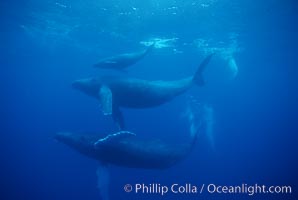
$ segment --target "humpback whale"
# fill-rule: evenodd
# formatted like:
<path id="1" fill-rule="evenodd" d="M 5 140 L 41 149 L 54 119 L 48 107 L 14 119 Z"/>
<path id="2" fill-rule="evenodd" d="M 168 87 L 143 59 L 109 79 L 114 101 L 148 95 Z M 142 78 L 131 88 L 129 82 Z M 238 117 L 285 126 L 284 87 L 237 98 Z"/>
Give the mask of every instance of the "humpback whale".
<path id="1" fill-rule="evenodd" d="M 153 44 L 144 50 L 136 52 L 128 53 L 117 55 L 105 58 L 101 60 L 97 63 L 94 66 L 94 67 L 99 68 L 106 69 L 123 70 L 128 67 L 134 64 L 140 60 L 144 57 L 154 48 L 154 44 Z"/>
<path id="2" fill-rule="evenodd" d="M 172 166 L 186 157 L 192 150 L 196 142 L 199 133 L 206 133 L 205 126 L 208 122 L 209 111 L 204 108 L 206 107 L 200 104 L 193 98 L 186 102 L 186 111 L 185 115 L 188 125 L 188 135 L 182 135 L 190 138 L 184 141 L 187 142 L 171 144 L 160 140 L 152 139 L 153 140 L 140 138 L 135 134 L 128 131 L 120 131 L 112 134 L 84 133 L 62 132 L 56 132 L 55 139 L 71 147 L 84 155 L 97 160 L 104 164 L 111 164 L 124 167 L 150 169 L 164 169 Z"/>
<path id="3" fill-rule="evenodd" d="M 71 147 L 84 155 L 100 161 L 102 163 L 107 164 L 111 164 L 124 167 L 150 169 L 164 169 L 172 166 L 187 156 L 195 143 L 196 137 L 193 137 L 189 143 L 183 144 L 174 144 L 170 145 L 159 140 L 143 140 L 138 138 L 134 133 L 126 131 L 119 131 L 119 132 L 105 136 L 97 134 L 86 133 L 58 132 L 55 137 L 59 141 Z"/>
<path id="4" fill-rule="evenodd" d="M 198 68 L 194 76 L 192 76 L 178 80 L 172 81 L 150 81 L 141 79 L 106 76 L 98 78 L 89 78 L 77 80 L 72 83 L 72 87 L 86 94 L 99 100 L 101 104 L 102 110 L 105 115 L 113 115 L 113 119 L 119 126 L 120 130 L 124 130 L 124 119 L 119 107 L 136 108 L 146 108 L 158 106 L 169 101 L 188 90 L 194 84 L 200 86 L 204 85 L 204 81 L 202 75 L 213 54 L 211 54 L 204 59 Z"/>
<path id="5" fill-rule="evenodd" d="M 177 144 L 171 144 L 154 139 L 152 140 L 138 138 L 134 133 L 126 131 L 120 131 L 116 133 L 107 135 L 83 133 L 61 132 L 56 133 L 55 138 L 59 141 L 74 149 L 84 155 L 99 161 L 99 165 L 96 173 L 98 178 L 98 186 L 102 199 L 107 200 L 109 199 L 109 174 L 108 165 L 110 164 L 124 167 L 148 169 L 165 169 L 171 167 L 188 156 L 196 143 L 198 136 L 206 122 L 205 112 L 206 110 L 195 101 L 187 101 L 186 117 L 189 127 L 190 138 L 185 142 Z"/>
<path id="6" fill-rule="evenodd" d="M 169 144 L 156 140 L 146 140 L 138 139 L 135 134 L 127 131 L 121 131 L 116 133 L 105 136 L 94 134 L 89 134 L 83 133 L 83 134 L 68 132 L 60 132 L 55 135 L 56 140 L 60 141 L 84 155 L 99 161 L 99 165 L 96 172 L 98 179 L 98 186 L 102 199 L 107 200 L 109 199 L 109 173 L 108 166 L 109 164 L 123 167 L 149 169 L 165 169 L 174 165 L 186 157 L 191 151 L 195 143 L 197 134 L 194 134 L 192 138 L 188 143 L 182 144 Z"/>

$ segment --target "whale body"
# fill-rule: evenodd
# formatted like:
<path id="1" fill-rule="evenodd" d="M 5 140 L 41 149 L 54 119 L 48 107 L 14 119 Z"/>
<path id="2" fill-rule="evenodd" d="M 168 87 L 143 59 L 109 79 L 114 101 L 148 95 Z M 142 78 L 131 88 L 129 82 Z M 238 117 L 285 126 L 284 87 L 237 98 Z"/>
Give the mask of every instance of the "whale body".
<path id="1" fill-rule="evenodd" d="M 135 64 L 136 63 L 144 57 L 151 51 L 154 46 L 154 44 L 153 44 L 146 49 L 141 51 L 129 53 L 121 54 L 105 58 L 104 58 L 94 65 L 94 67 L 99 68 L 106 69 L 123 70 L 128 67 Z"/>
<path id="2" fill-rule="evenodd" d="M 64 132 L 60 132 L 56 134 L 55 138 L 60 141 L 76 150 L 84 155 L 100 161 L 101 163 L 117 165 L 118 166 L 133 168 L 154 169 L 164 169 L 172 166 L 187 156 L 193 147 L 195 139 L 192 139 L 188 144 L 169 144 L 162 142 L 159 140 L 143 140 L 138 138 L 133 133 L 126 131 L 122 131 L 103 137 L 102 135 L 96 134 Z"/>
<path id="3" fill-rule="evenodd" d="M 89 78 L 77 80 L 73 82 L 72 87 L 86 94 L 99 100 L 101 104 L 103 113 L 107 116 L 112 114 L 114 119 L 122 130 L 124 129 L 124 120 L 119 107 L 136 108 L 146 108 L 158 106 L 171 100 L 175 97 L 183 93 L 195 84 L 201 86 L 204 84 L 202 74 L 213 55 L 208 55 L 203 61 L 198 68 L 194 76 L 192 76 L 178 80 L 170 81 L 151 81 L 140 79 L 108 76 L 97 78 Z"/>
<path id="4" fill-rule="evenodd" d="M 197 102 L 192 100 L 187 102 L 187 111 L 185 116 L 189 124 L 190 139 L 185 142 L 176 144 L 172 144 L 162 141 L 154 139 L 152 140 L 138 138 L 134 133 L 126 131 L 120 131 L 113 134 L 106 135 L 94 133 L 93 134 L 87 133 L 60 132 L 55 135 L 56 139 L 86 156 L 99 161 L 99 164 L 96 172 L 98 180 L 98 187 L 100 191 L 101 198 L 105 200 L 109 200 L 109 187 L 110 177 L 108 167 L 110 165 L 114 165 L 122 167 L 148 169 L 165 169 L 171 167 L 185 158 L 190 154 L 196 143 L 199 132 L 201 132 L 206 118 L 204 113 L 205 111 Z"/>

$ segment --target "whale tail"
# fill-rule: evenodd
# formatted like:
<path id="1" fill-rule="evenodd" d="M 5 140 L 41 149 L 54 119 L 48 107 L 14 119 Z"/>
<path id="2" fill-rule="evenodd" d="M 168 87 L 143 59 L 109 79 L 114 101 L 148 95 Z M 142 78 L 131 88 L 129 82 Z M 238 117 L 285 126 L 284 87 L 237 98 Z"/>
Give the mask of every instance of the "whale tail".
<path id="1" fill-rule="evenodd" d="M 195 84 L 199 86 L 203 86 L 204 84 L 204 82 L 203 75 L 202 75 L 211 59 L 214 54 L 213 52 L 212 54 L 208 55 L 201 63 L 198 68 L 198 69 L 193 77 L 193 79 L 192 79 Z"/>

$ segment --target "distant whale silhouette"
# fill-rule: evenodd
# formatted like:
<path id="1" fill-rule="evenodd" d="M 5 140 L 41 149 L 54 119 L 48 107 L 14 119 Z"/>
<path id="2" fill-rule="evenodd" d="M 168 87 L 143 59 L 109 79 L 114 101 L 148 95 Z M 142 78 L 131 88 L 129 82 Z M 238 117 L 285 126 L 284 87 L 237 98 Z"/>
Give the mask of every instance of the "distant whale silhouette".
<path id="1" fill-rule="evenodd" d="M 139 79 L 107 76 L 99 78 L 90 78 L 77 80 L 73 82 L 72 86 L 86 94 L 99 100 L 101 104 L 104 115 L 109 115 L 113 114 L 114 121 L 118 124 L 120 129 L 124 130 L 124 119 L 119 107 L 138 108 L 146 108 L 160 105 L 169 101 L 188 90 L 191 86 L 195 84 L 200 86 L 204 85 L 202 74 L 210 60 L 213 54 L 211 54 L 203 60 L 194 76 L 191 76 L 183 79 L 172 81 L 151 81 Z"/>
<path id="2" fill-rule="evenodd" d="M 144 50 L 136 52 L 128 53 L 117 55 L 105 58 L 101 60 L 97 63 L 94 66 L 94 67 L 99 68 L 106 69 L 123 70 L 128 67 L 135 64 L 136 63 L 144 57 L 154 48 L 154 44 L 153 44 Z"/>

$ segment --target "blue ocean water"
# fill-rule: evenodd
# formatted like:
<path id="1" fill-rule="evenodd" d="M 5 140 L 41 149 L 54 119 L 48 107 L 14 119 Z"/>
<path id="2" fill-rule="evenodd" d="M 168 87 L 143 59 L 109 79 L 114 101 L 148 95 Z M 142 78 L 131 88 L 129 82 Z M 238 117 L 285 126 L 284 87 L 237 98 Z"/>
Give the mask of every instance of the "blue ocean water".
<path id="1" fill-rule="evenodd" d="M 116 130 L 111 117 L 102 115 L 98 101 L 73 89 L 70 84 L 77 79 L 108 74 L 152 80 L 174 80 L 193 75 L 197 67 L 208 53 L 216 53 L 204 74 L 206 84 L 202 87 L 194 87 L 166 104 L 148 109 L 123 109 L 128 129 L 142 136 L 168 142 L 188 141 L 188 126 L 184 118 L 187 100 L 191 95 L 199 102 L 212 108 L 212 116 L 209 120 L 208 134 L 200 134 L 194 149 L 185 159 L 171 168 L 162 170 L 131 169 L 110 165 L 110 199 L 297 199 L 297 121 L 298 117 L 297 48 L 297 2 L 293 0 L 245 1 L 192 0 L 188 1 L 124 0 L 53 1 L 21 0 L 21 1 L 0 1 L 0 60 L 1 116 L 0 152 L 1 157 L 0 180 L 1 199 L 59 200 L 66 199 L 100 199 L 96 174 L 98 162 L 82 155 L 53 139 L 57 131 L 85 132 L 90 131 L 108 134 Z M 144 194 L 126 193 L 123 189 L 124 185 L 136 183 L 170 185 L 176 183 L 183 185 L 187 183 L 194 185 L 211 184 L 233 186 L 241 184 L 275 186 L 291 186 L 292 194 L 211 194 L 205 191 L 201 194 Z M 155 49 L 125 72 L 97 69 L 91 66 L 101 58 L 127 52 L 145 49 L 151 42 L 155 42 Z"/>

